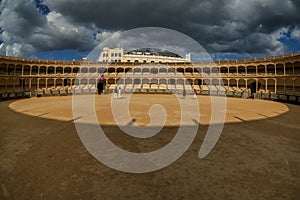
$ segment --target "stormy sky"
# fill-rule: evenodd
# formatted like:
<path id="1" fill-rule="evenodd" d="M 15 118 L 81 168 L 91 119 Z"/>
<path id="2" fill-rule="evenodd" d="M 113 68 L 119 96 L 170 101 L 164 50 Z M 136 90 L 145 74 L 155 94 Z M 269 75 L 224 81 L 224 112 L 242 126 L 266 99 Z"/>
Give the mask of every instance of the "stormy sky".
<path id="1" fill-rule="evenodd" d="M 233 55 L 240 57 L 247 57 L 277 55 L 300 51 L 300 0 L 164 0 L 55 0 L 2 0 L 0 4 L 0 55 L 27 57 L 44 57 L 52 59 L 59 59 L 59 56 L 66 54 L 65 58 L 77 58 L 92 50 L 98 43 L 112 35 L 134 28 L 147 27 L 160 27 L 172 29 L 185 34 L 194 39 L 216 58 L 228 58 Z"/>

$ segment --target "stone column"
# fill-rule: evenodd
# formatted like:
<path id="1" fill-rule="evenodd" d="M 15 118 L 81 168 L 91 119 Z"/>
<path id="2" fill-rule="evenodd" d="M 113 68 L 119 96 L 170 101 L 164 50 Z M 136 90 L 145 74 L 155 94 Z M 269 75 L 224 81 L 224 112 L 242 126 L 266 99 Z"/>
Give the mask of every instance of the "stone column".
<path id="1" fill-rule="evenodd" d="M 283 79 L 284 83 L 284 94 L 286 94 L 286 79 Z"/>
<path id="2" fill-rule="evenodd" d="M 275 79 L 275 94 L 277 94 L 277 79 Z"/>

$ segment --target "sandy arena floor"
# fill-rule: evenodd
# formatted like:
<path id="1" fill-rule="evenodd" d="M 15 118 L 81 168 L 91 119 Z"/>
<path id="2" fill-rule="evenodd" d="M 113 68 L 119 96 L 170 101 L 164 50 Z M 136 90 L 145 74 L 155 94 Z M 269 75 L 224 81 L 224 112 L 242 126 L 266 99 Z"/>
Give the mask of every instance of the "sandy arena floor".
<path id="1" fill-rule="evenodd" d="M 274 199 L 300 199 L 300 106 L 268 101 L 227 98 L 225 124 L 220 138 L 213 150 L 203 159 L 197 157 L 211 118 L 211 99 L 207 96 L 198 96 L 198 101 L 200 112 L 198 133 L 190 148 L 174 163 L 160 170 L 143 174 L 134 174 L 122 172 L 109 168 L 98 161 L 87 151 L 79 138 L 74 124 L 72 112 L 72 96 L 63 97 L 49 97 L 0 102 L 0 199 L 105 199 L 253 199 L 257 200 Z M 129 107 L 131 116 L 137 125 L 146 126 L 151 122 L 147 111 L 152 105 L 157 104 L 164 106 L 167 116 L 164 128 L 156 135 L 148 139 L 134 138 L 124 133 L 116 126 L 111 109 L 111 95 L 101 95 L 95 97 L 95 105 L 98 121 L 109 139 L 119 147 L 132 152 L 148 152 L 161 148 L 170 142 L 176 133 L 180 120 L 180 112 L 178 100 L 172 95 L 135 95 L 131 98 Z M 187 97 L 186 101 L 192 101 L 191 97 Z M 122 101 L 125 99 L 118 99 L 113 101 Z"/>

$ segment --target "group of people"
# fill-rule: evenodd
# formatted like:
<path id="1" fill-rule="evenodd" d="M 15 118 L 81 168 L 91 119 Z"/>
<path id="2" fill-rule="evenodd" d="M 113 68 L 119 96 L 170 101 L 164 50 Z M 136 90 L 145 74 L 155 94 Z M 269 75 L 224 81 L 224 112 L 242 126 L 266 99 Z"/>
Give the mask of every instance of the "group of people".
<path id="1" fill-rule="evenodd" d="M 116 99 L 121 98 L 121 87 L 115 87 L 114 90 L 113 98 Z"/>
<path id="2" fill-rule="evenodd" d="M 197 91 L 195 88 L 193 91 L 193 98 L 197 98 Z M 183 95 L 184 100 L 186 97 L 186 91 L 187 90 L 183 89 L 183 94 L 182 92 Z"/>

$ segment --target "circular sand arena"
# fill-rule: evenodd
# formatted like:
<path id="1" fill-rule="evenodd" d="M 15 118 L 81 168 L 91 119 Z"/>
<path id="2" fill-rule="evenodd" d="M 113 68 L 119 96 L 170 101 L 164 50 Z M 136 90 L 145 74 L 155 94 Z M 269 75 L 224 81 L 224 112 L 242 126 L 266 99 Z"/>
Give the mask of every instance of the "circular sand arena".
<path id="1" fill-rule="evenodd" d="M 276 117 L 289 111 L 289 108 L 284 104 L 276 102 L 247 99 L 231 98 L 226 98 L 226 110 L 220 110 L 215 112 L 224 113 L 226 117 L 224 123 L 242 122 Z M 65 96 L 63 97 L 58 97 L 38 98 L 26 99 L 17 101 L 9 105 L 10 108 L 15 111 L 23 114 L 42 118 L 66 121 L 73 120 L 72 105 L 72 96 Z M 135 120 L 137 124 L 146 126 L 150 121 L 149 110 L 152 105 L 159 104 L 165 108 L 167 115 L 166 126 L 178 126 L 181 118 L 180 106 L 175 95 L 162 95 L 140 94 L 135 94 L 130 97 L 129 111 L 133 120 Z M 130 96 L 124 94 L 122 99 L 112 99 L 112 95 L 100 95 L 95 97 L 95 112 L 98 118 L 98 122 L 102 125 L 116 125 L 112 112 L 111 101 L 119 102 Z M 199 122 L 203 125 L 207 125 L 211 123 L 211 96 L 200 96 L 197 100 L 193 99 L 192 101 L 198 101 L 200 112 Z M 187 97 L 185 101 L 192 100 L 192 97 Z M 222 123 L 218 121 L 213 123 Z M 213 97 L 217 99 L 221 97 Z M 192 111 L 195 108 L 191 107 Z"/>
<path id="2" fill-rule="evenodd" d="M 198 132 L 194 141 L 187 151 L 175 162 L 161 170 L 143 174 L 133 174 L 121 172 L 110 168 L 97 161 L 85 148 L 77 135 L 72 112 L 72 96 L 35 98 L 12 101 L 0 102 L 0 109 L 2 116 L 0 123 L 0 199 L 155 199 L 298 199 L 300 195 L 300 125 L 299 121 L 300 111 L 299 106 L 259 100 L 226 98 L 226 109 L 217 111 L 225 114 L 224 126 L 220 139 L 212 151 L 203 159 L 198 158 L 198 153 L 211 120 L 211 100 L 209 96 L 200 96 L 193 101 L 198 101 L 200 111 Z M 134 122 L 142 126 L 147 126 L 151 121 L 148 112 L 152 105 L 161 104 L 165 109 L 167 116 L 164 128 L 156 135 L 148 139 L 135 138 L 123 133 L 116 124 L 111 109 L 111 101 L 122 101 L 123 99 L 112 100 L 111 95 L 95 96 L 95 112 L 99 122 L 108 138 L 119 147 L 132 152 L 149 152 L 163 147 L 171 141 L 179 126 L 181 116 L 178 100 L 172 95 L 146 95 L 136 94 L 131 97 L 129 106 L 130 114 Z M 193 100 L 187 97 L 187 101 Z"/>

